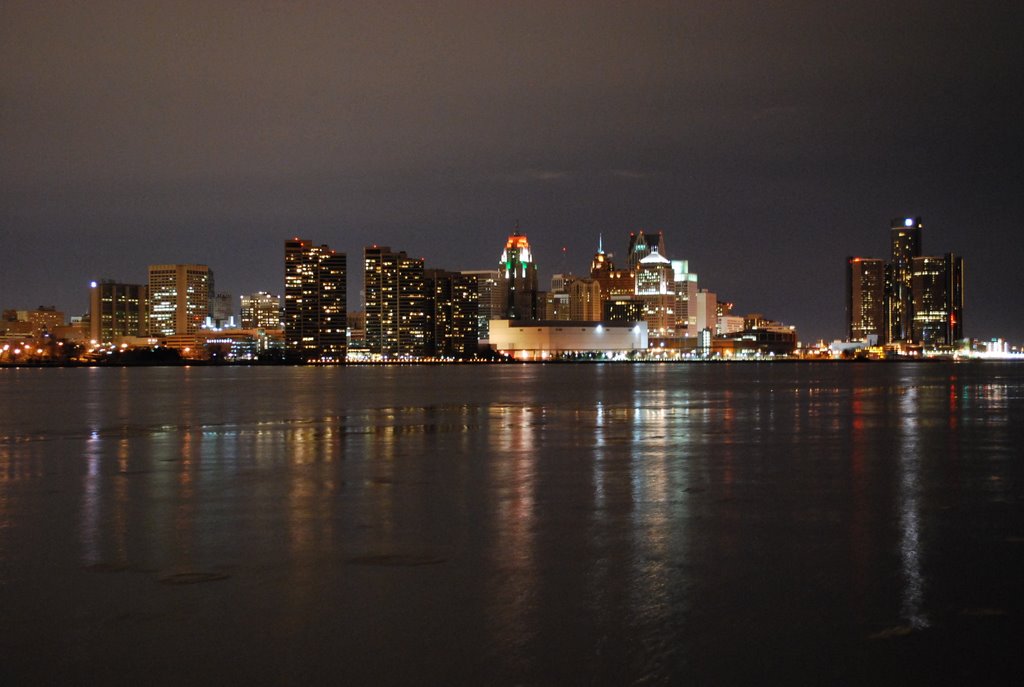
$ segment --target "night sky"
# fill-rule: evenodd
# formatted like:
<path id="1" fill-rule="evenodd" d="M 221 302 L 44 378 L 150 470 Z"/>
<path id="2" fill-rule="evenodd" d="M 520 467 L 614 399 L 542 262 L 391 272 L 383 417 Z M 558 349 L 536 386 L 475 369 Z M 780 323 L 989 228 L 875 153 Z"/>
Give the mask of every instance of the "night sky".
<path id="1" fill-rule="evenodd" d="M 606 249 L 624 256 L 629 230 L 663 230 L 669 256 L 688 259 L 703 286 L 736 303 L 737 313 L 760 312 L 797 326 L 803 341 L 844 336 L 843 299 L 846 255 L 887 257 L 889 220 L 902 214 L 924 217 L 924 253 L 956 252 L 966 258 L 965 334 L 979 338 L 1002 336 L 1024 343 L 1024 299 L 1021 294 L 1024 96 L 1024 10 L 1020 2 L 515 2 L 121 2 L 3 2 L 0 17 L 0 308 L 52 305 L 76 315 L 87 311 L 90 279 L 144 282 L 149 263 L 199 262 L 214 269 L 218 292 L 283 291 L 283 241 L 295 234 L 349 253 L 350 310 L 359 306 L 362 246 L 378 242 L 425 258 L 429 268 L 495 269 L 506 236 L 517 219 L 532 243 L 544 286 L 554 271 L 586 272 L 601 232 Z"/>

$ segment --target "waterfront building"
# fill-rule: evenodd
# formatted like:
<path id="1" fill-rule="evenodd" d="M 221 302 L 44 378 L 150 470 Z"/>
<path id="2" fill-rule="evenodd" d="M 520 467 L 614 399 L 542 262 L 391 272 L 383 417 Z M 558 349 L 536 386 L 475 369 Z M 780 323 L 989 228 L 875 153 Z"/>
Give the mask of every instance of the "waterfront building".
<path id="1" fill-rule="evenodd" d="M 503 318 L 519 320 L 537 320 L 542 301 L 538 291 L 537 274 L 537 267 L 534 262 L 527 237 L 518 231 L 518 226 L 508 238 L 501 256 L 499 265 L 501 290 L 504 298 L 504 307 Z"/>
<path id="2" fill-rule="evenodd" d="M 499 270 L 462 270 L 462 274 L 476 278 L 478 298 L 477 305 L 478 309 L 477 322 L 477 337 L 480 342 L 487 341 L 489 333 L 489 320 L 494 319 L 501 319 L 504 315 L 504 305 L 505 301 L 500 282 L 501 276 Z"/>
<path id="3" fill-rule="evenodd" d="M 422 357 L 427 354 L 430 325 L 428 311 L 430 301 L 424 275 L 424 263 L 423 259 L 409 258 L 405 252 L 394 252 L 388 247 L 375 245 L 364 249 L 364 288 L 366 304 L 366 344 L 370 354 L 386 359 L 414 357 Z"/>
<path id="4" fill-rule="evenodd" d="M 848 257 L 847 262 L 846 297 L 846 310 L 849 341 L 868 341 L 873 339 L 875 343 L 884 342 L 886 330 L 885 326 L 886 306 L 885 294 L 886 284 L 886 267 L 883 260 L 874 258 Z"/>
<path id="5" fill-rule="evenodd" d="M 142 337 L 148 335 L 149 309 L 147 285 L 121 283 L 107 279 L 90 282 L 89 338 L 98 343 L 113 343 L 124 337 Z"/>
<path id="6" fill-rule="evenodd" d="M 316 246 L 311 241 L 297 238 L 285 241 L 285 354 L 288 358 L 309 363 L 340 363 L 345 361 L 347 353 L 347 256 L 324 245 Z"/>
<path id="7" fill-rule="evenodd" d="M 430 300 L 429 312 L 431 324 L 427 349 L 429 355 L 459 358 L 468 358 L 476 355 L 478 344 L 478 311 L 479 293 L 475 276 L 438 269 L 424 270 L 424 277 Z"/>
<path id="8" fill-rule="evenodd" d="M 622 355 L 646 349 L 648 345 L 647 325 L 643 322 L 617 323 L 606 322 L 548 321 L 520 322 L 513 320 L 493 320 L 491 324 L 490 346 L 500 353 L 524 360 L 542 360 L 567 354 L 596 353 L 611 355 Z"/>
<path id="9" fill-rule="evenodd" d="M 194 264 L 163 264 L 148 266 L 149 326 L 149 335 L 156 337 L 164 337 L 195 334 L 211 313 L 211 298 L 214 282 L 213 272 L 206 265 Z"/>
<path id="10" fill-rule="evenodd" d="M 913 340 L 927 347 L 948 346 L 963 338 L 963 259 L 950 253 L 943 256 L 929 256 L 915 257 L 912 262 L 913 326 Z"/>
<path id="11" fill-rule="evenodd" d="M 241 328 L 246 329 L 283 329 L 280 295 L 273 295 L 267 292 L 260 291 L 250 294 L 241 296 Z"/>
<path id="12" fill-rule="evenodd" d="M 909 342 L 913 341 L 913 325 L 914 317 L 912 283 L 912 262 L 914 258 L 921 256 L 922 219 L 918 218 L 896 218 L 891 222 L 890 233 L 890 242 L 891 254 L 886 276 L 886 291 L 887 311 L 885 320 L 887 328 L 886 343 Z"/>

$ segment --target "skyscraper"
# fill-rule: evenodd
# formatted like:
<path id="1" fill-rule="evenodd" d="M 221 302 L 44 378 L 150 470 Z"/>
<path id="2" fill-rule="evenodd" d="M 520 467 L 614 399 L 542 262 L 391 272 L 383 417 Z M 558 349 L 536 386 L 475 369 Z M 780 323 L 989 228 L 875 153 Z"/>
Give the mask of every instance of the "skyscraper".
<path id="1" fill-rule="evenodd" d="M 345 361 L 347 350 L 346 329 L 347 285 L 347 256 L 330 249 L 327 245 L 315 246 L 311 241 L 295 238 L 285 242 L 285 352 L 289 358 L 309 363 L 340 363 Z"/>
<path id="2" fill-rule="evenodd" d="M 891 223 L 890 235 L 891 255 L 886 277 L 887 323 L 886 343 L 913 341 L 913 323 L 914 319 L 913 298 L 911 280 L 913 259 L 921 255 L 921 247 L 922 219 L 918 218 L 896 218 Z"/>
<path id="3" fill-rule="evenodd" d="M 503 318 L 519 320 L 536 320 L 539 316 L 539 310 L 537 278 L 537 268 L 532 255 L 527 237 L 520 233 L 517 226 L 513 233 L 509 236 L 500 259 L 501 286 L 505 302 Z"/>
<path id="4" fill-rule="evenodd" d="M 655 251 L 665 256 L 665 249 L 663 231 L 656 234 L 640 231 L 630 233 L 630 238 L 627 256 L 627 264 L 629 269 L 633 271 L 638 269 L 640 261 Z"/>
<path id="5" fill-rule="evenodd" d="M 659 337 L 670 337 L 674 335 L 676 326 L 675 309 L 676 297 L 674 291 L 674 276 L 671 262 L 661 254 L 657 246 L 653 246 L 649 254 L 640 260 L 635 275 L 635 288 L 636 298 L 643 300 L 645 304 L 644 319 L 647 323 L 649 335 Z"/>
<path id="6" fill-rule="evenodd" d="M 884 260 L 873 258 L 849 257 L 847 261 L 846 298 L 846 310 L 848 329 L 848 336 L 851 341 L 868 341 L 870 337 L 874 337 L 875 343 L 885 343 L 885 318 L 886 312 L 885 287 L 886 268 Z"/>
<path id="7" fill-rule="evenodd" d="M 282 329 L 281 300 L 280 296 L 270 294 L 266 292 L 261 291 L 241 297 L 241 328 L 246 329 Z"/>
<path id="8" fill-rule="evenodd" d="M 424 276 L 429 297 L 429 317 L 431 324 L 427 352 L 432 355 L 460 358 L 469 358 L 476 354 L 478 345 L 477 322 L 479 296 L 476 276 L 438 269 L 424 270 Z"/>
<path id="9" fill-rule="evenodd" d="M 213 291 L 213 273 L 206 265 L 190 264 L 169 264 L 165 265 L 150 265 L 148 269 L 149 321 L 150 336 L 159 337 L 195 334 L 211 313 L 211 295 Z"/>
<path id="10" fill-rule="evenodd" d="M 963 259 L 950 253 L 943 256 L 915 257 L 912 262 L 912 287 L 914 312 L 913 327 L 913 340 L 929 347 L 950 345 L 963 338 Z"/>
<path id="11" fill-rule="evenodd" d="M 463 275 L 475 277 L 478 295 L 477 336 L 479 341 L 487 341 L 489 334 L 489 320 L 494 319 L 500 319 L 504 317 L 504 311 L 505 299 L 501 284 L 501 275 L 499 270 L 469 270 L 461 271 Z"/>
<path id="12" fill-rule="evenodd" d="M 369 352 L 387 359 L 405 357 L 421 357 L 427 354 L 430 325 L 428 311 L 430 304 L 427 287 L 424 277 L 424 264 L 422 259 L 409 258 L 405 252 L 392 252 L 389 247 L 373 246 L 364 249 L 364 286 L 366 305 L 366 339 Z"/>
<path id="13" fill-rule="evenodd" d="M 91 281 L 90 290 L 90 339 L 102 343 L 114 342 L 121 337 L 147 336 L 149 319 L 148 289 L 146 285 L 119 283 L 111 280 Z"/>

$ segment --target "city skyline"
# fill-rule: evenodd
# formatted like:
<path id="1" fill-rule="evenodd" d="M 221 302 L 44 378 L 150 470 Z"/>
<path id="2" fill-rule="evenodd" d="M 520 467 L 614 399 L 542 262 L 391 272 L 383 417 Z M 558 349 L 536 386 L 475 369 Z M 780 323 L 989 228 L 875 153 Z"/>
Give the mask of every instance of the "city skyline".
<path id="1" fill-rule="evenodd" d="M 886 255 L 883 229 L 889 216 L 922 216 L 927 223 L 925 254 L 940 246 L 964 256 L 970 269 L 965 297 L 969 337 L 1024 340 L 1024 300 L 1016 295 L 1014 242 L 1024 214 L 1017 183 L 1022 135 L 1016 116 L 1024 102 L 1018 83 L 1020 8 L 938 2 L 833 6 L 791 1 L 738 9 L 728 3 L 653 6 L 592 3 L 583 11 L 538 2 L 499 8 L 456 2 L 404 8 L 356 3 L 343 7 L 257 2 L 235 5 L 184 3 L 151 8 L 100 1 L 86 5 L 58 2 L 8 4 L 0 31 L 0 84 L 6 106 L 0 122 L 0 236 L 8 258 L 0 275 L 0 303 L 9 309 L 53 305 L 72 314 L 88 309 L 84 283 L 103 278 L 142 283 L 145 264 L 207 263 L 217 274 L 218 289 L 237 295 L 278 288 L 282 277 L 276 248 L 282 236 L 314 236 L 352 257 L 373 241 L 452 269 L 491 269 L 494 245 L 519 219 L 537 257 L 541 283 L 562 270 L 584 275 L 601 233 L 607 250 L 625 265 L 621 237 L 631 231 L 664 231 L 668 254 L 685 256 L 705 283 L 746 310 L 779 313 L 809 340 L 844 336 L 842 259 L 851 254 Z"/>

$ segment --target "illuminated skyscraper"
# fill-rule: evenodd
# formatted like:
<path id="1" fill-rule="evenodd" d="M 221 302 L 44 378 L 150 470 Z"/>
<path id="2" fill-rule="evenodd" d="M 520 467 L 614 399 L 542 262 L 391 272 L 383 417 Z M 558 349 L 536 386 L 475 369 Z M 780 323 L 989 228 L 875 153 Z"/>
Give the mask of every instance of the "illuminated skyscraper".
<path id="1" fill-rule="evenodd" d="M 892 221 L 890 232 L 891 255 L 886 277 L 887 324 L 886 343 L 909 342 L 913 340 L 914 307 L 911 280 L 913 259 L 921 255 L 921 244 L 922 220 L 918 218 L 897 218 Z"/>
<path id="2" fill-rule="evenodd" d="M 874 337 L 875 343 L 885 343 L 885 323 L 886 309 L 885 288 L 886 266 L 884 260 L 873 258 L 849 257 L 847 261 L 846 298 L 846 309 L 848 329 L 848 336 L 851 341 L 868 341 L 870 337 Z"/>
<path id="3" fill-rule="evenodd" d="M 674 275 L 670 260 L 661 255 L 658 246 L 654 246 L 649 254 L 640 260 L 636 270 L 635 285 L 636 298 L 645 301 L 645 312 L 644 317 L 651 337 L 670 337 L 674 335 L 676 326 L 675 311 Z"/>
<path id="4" fill-rule="evenodd" d="M 211 313 L 211 295 L 213 291 L 213 273 L 206 265 L 188 264 L 150 265 L 148 269 L 149 319 L 149 332 L 151 336 L 158 337 L 195 334 Z"/>
<path id="5" fill-rule="evenodd" d="M 274 295 L 261 291 L 241 297 L 241 328 L 246 329 L 283 329 L 280 296 Z"/>
<path id="6" fill-rule="evenodd" d="M 912 286 L 914 311 L 913 330 L 913 341 L 929 346 L 948 346 L 963 338 L 963 259 L 950 253 L 943 256 L 915 257 L 912 262 Z"/>
<path id="7" fill-rule="evenodd" d="M 590 276 L 600 285 L 601 297 L 602 301 L 630 299 L 635 292 L 635 275 L 631 270 L 623 269 L 616 269 L 610 254 L 606 254 L 603 248 L 603 241 L 599 238 L 598 250 L 594 255 L 592 262 Z"/>
<path id="8" fill-rule="evenodd" d="M 477 322 L 479 297 L 476 276 L 436 269 L 424 270 L 424 276 L 429 297 L 429 310 L 431 325 L 429 333 L 428 353 L 432 355 L 461 358 L 473 357 L 476 353 L 478 345 Z"/>
<path id="9" fill-rule="evenodd" d="M 347 256 L 330 249 L 327 245 L 316 246 L 310 241 L 296 238 L 285 242 L 285 353 L 291 359 L 311 363 L 343 363 L 347 352 L 346 327 L 347 283 Z"/>
<path id="10" fill-rule="evenodd" d="M 489 334 L 489 320 L 503 318 L 505 299 L 501 284 L 501 274 L 499 270 L 471 270 L 462 272 L 463 275 L 475 277 L 478 295 L 477 334 L 479 341 L 487 341 Z"/>
<path id="11" fill-rule="evenodd" d="M 427 286 L 424 277 L 424 264 L 422 259 L 409 258 L 404 252 L 392 252 L 389 247 L 373 246 L 364 249 L 364 285 L 366 305 L 366 340 L 369 353 L 388 359 L 406 357 L 421 357 L 427 354 L 430 324 L 428 310 L 431 306 Z"/>
<path id="12" fill-rule="evenodd" d="M 665 248 L 663 232 L 658 232 L 657 234 L 647 233 L 641 230 L 636 232 L 631 232 L 627 256 L 627 264 L 629 269 L 633 271 L 637 270 L 642 259 L 646 257 L 655 251 L 664 256 L 666 252 Z"/>
<path id="13" fill-rule="evenodd" d="M 110 280 L 93 281 L 90 286 L 90 339 L 102 343 L 114 342 L 121 337 L 147 336 L 149 319 L 148 289 L 146 285 L 120 283 Z"/>
<path id="14" fill-rule="evenodd" d="M 537 278 L 537 268 L 531 253 L 527 237 L 519 232 L 518 226 L 508 239 L 500 259 L 501 287 L 505 300 L 503 318 L 520 320 L 536 320 L 539 316 L 539 310 Z"/>

